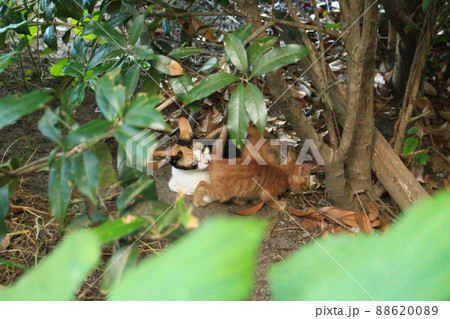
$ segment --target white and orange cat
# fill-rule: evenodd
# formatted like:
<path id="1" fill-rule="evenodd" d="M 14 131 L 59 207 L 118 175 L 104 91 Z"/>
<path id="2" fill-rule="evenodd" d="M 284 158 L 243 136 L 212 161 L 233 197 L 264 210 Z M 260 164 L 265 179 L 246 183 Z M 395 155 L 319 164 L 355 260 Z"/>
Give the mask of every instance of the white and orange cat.
<path id="1" fill-rule="evenodd" d="M 312 167 L 311 164 L 295 165 L 296 159 L 290 151 L 285 165 L 281 165 L 273 163 L 267 163 L 267 165 L 259 165 L 255 160 L 251 160 L 248 165 L 242 165 L 246 158 L 240 158 L 236 160 L 236 165 L 232 165 L 227 159 L 219 160 L 213 160 L 209 166 L 209 181 L 200 181 L 194 193 L 193 202 L 196 207 L 207 205 L 204 196 L 206 195 L 215 200 L 222 202 L 233 200 L 237 203 L 241 203 L 250 200 L 261 201 L 278 210 L 284 210 L 287 204 L 277 198 L 289 189 L 293 192 L 299 192 L 306 189 L 309 183 L 309 175 Z"/>

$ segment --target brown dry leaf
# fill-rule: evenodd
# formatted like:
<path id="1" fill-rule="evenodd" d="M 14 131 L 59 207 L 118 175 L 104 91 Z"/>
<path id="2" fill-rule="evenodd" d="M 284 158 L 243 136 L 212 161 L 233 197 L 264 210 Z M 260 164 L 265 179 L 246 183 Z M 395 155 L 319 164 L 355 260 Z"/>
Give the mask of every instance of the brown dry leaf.
<path id="1" fill-rule="evenodd" d="M 357 213 L 356 214 L 356 220 L 360 229 L 364 232 L 368 233 L 372 233 L 373 231 L 373 227 L 372 229 L 371 223 L 368 216 L 363 212 L 359 212 Z"/>
<path id="2" fill-rule="evenodd" d="M 363 199 L 365 202 L 365 207 L 368 212 L 368 216 L 370 221 L 374 221 L 379 215 L 379 211 L 375 203 L 374 203 L 369 199 L 365 197 L 363 197 Z"/>
<path id="3" fill-rule="evenodd" d="M 264 203 L 265 202 L 261 202 L 254 206 L 243 210 L 233 211 L 234 214 L 242 215 L 246 216 L 253 215 L 259 211 L 263 207 Z"/>
<path id="4" fill-rule="evenodd" d="M 425 181 L 426 185 L 430 190 L 435 188 L 435 189 L 439 188 L 439 186 L 437 182 L 433 180 L 429 174 L 428 173 L 425 177 Z"/>
<path id="5" fill-rule="evenodd" d="M 336 234 L 340 234 L 340 233 L 342 234 L 349 233 L 349 230 L 344 227 L 343 227 L 339 225 L 334 227 L 333 227 L 331 231 Z"/>
<path id="6" fill-rule="evenodd" d="M 172 59 L 168 67 L 170 74 L 170 75 L 175 76 L 179 76 L 184 74 L 184 73 L 183 69 L 179 63 L 173 60 Z"/>
<path id="7" fill-rule="evenodd" d="M 450 181 L 449 183 L 450 176 L 446 179 L 444 179 L 444 185 L 447 191 L 450 191 Z"/>
<path id="8" fill-rule="evenodd" d="M 298 210 L 292 207 L 289 207 L 289 211 L 292 215 L 301 217 L 305 216 L 312 215 L 312 214 L 318 212 L 313 208 L 307 208 L 307 210 L 305 211 Z"/>
<path id="9" fill-rule="evenodd" d="M 377 220 L 371 221 L 371 226 L 374 228 L 378 227 L 382 224 L 381 223 L 379 219 L 375 219 Z"/>
<path id="10" fill-rule="evenodd" d="M 335 207 L 324 207 L 319 210 L 326 215 L 327 218 L 335 223 L 347 224 L 349 226 L 353 227 L 357 227 L 358 225 L 356 221 L 355 212 L 351 211 L 342 210 L 342 209 Z"/>
<path id="11" fill-rule="evenodd" d="M 423 178 L 424 167 L 420 165 L 413 163 L 410 169 L 411 173 L 412 172 L 416 179 L 418 181 L 421 183 L 425 183 L 424 179 Z"/>

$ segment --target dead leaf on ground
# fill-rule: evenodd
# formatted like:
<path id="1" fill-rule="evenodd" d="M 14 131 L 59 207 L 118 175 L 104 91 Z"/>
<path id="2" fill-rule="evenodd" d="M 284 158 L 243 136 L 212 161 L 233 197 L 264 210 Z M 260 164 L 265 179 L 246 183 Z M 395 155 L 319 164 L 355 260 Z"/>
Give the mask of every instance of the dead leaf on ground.
<path id="1" fill-rule="evenodd" d="M 263 207 L 264 203 L 265 202 L 261 202 L 256 205 L 252 207 L 242 210 L 233 211 L 234 214 L 242 215 L 246 216 L 253 215 L 259 211 Z"/>

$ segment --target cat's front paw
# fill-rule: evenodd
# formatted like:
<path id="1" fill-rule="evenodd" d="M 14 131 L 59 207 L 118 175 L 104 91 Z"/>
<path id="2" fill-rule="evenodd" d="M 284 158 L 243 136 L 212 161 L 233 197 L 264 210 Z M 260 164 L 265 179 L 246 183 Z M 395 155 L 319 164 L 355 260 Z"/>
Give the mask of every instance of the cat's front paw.
<path id="1" fill-rule="evenodd" d="M 197 207 L 203 207 L 207 205 L 207 203 L 203 200 L 202 196 L 195 196 L 195 195 L 194 193 L 193 202 L 194 206 Z"/>

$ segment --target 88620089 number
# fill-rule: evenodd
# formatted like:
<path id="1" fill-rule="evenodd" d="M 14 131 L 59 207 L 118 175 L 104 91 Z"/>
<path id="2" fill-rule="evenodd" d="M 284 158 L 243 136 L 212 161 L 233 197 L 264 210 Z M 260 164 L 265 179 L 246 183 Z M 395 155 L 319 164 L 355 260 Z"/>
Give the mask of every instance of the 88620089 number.
<path id="1" fill-rule="evenodd" d="M 410 315 L 428 315 L 433 316 L 438 314 L 438 306 L 376 306 L 376 315 L 392 315 L 396 316 L 397 315 L 401 316 Z"/>

